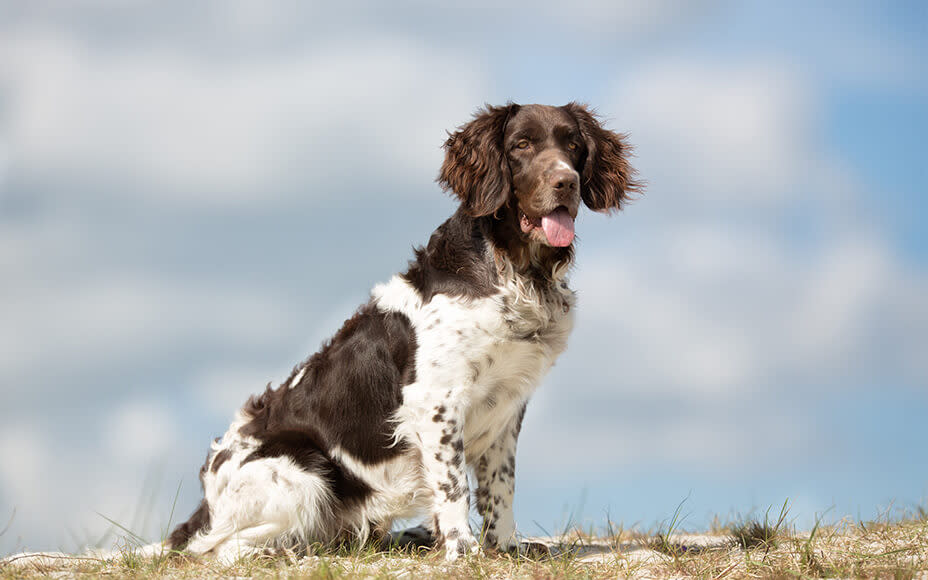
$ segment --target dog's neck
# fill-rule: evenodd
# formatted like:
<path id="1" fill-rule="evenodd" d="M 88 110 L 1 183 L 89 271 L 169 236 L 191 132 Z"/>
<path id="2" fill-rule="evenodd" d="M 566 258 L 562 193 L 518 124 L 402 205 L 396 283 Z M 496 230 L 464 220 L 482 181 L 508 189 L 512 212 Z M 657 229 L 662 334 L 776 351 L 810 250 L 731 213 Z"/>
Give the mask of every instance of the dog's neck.
<path id="1" fill-rule="evenodd" d="M 488 236 L 493 245 L 494 255 L 497 265 L 506 268 L 511 267 L 514 272 L 531 280 L 536 284 L 547 285 L 558 282 L 566 276 L 573 260 L 573 247 L 553 247 L 533 240 L 521 230 L 517 211 L 514 202 L 503 207 L 493 216 L 487 216 Z"/>

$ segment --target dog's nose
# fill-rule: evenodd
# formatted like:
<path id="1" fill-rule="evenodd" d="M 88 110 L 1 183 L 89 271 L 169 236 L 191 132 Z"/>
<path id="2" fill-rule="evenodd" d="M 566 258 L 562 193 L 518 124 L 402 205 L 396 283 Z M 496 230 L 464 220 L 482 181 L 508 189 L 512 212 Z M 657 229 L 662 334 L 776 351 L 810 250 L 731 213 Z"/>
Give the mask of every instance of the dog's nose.
<path id="1" fill-rule="evenodd" d="M 571 168 L 562 166 L 554 170 L 549 177 L 549 184 L 556 190 L 561 190 L 572 191 L 577 189 L 579 185 L 579 175 Z"/>

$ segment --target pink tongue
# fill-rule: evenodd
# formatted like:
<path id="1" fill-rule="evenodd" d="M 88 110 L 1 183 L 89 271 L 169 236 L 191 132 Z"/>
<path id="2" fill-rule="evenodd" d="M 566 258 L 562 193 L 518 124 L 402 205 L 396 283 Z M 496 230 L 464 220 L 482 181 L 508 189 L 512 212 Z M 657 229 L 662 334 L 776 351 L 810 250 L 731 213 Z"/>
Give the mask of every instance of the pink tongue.
<path id="1" fill-rule="evenodd" d="M 574 237 L 574 220 L 565 208 L 561 207 L 551 213 L 542 217 L 541 224 L 550 245 L 557 247 L 565 247 L 570 245 Z"/>

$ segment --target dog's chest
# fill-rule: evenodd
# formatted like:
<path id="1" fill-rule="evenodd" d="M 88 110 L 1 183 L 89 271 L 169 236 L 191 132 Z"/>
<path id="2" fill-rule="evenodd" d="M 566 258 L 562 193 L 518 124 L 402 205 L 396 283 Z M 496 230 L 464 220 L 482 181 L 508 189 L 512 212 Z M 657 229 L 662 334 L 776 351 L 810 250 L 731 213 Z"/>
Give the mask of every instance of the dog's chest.
<path id="1" fill-rule="evenodd" d="M 421 389 L 446 389 L 448 397 L 458 400 L 464 415 L 464 446 L 468 457 L 480 456 L 518 414 L 544 374 L 564 349 L 571 329 L 575 296 L 564 281 L 541 288 L 516 280 L 501 286 L 498 294 L 479 300 L 449 299 L 438 297 L 422 309 L 417 335 L 420 345 L 417 364 Z"/>
<path id="2" fill-rule="evenodd" d="M 571 328 L 575 297 L 565 282 L 543 287 L 514 282 L 500 287 L 499 293 L 483 299 L 453 298 L 438 296 L 422 308 L 416 328 L 418 340 L 428 354 L 434 355 L 432 363 L 442 359 L 448 364 L 431 366 L 446 366 L 449 372 L 454 372 L 457 366 L 466 362 L 471 371 L 469 382 L 484 383 L 490 379 L 504 379 L 511 375 L 521 375 L 533 366 L 557 355 L 566 347 L 566 340 Z"/>
<path id="3" fill-rule="evenodd" d="M 374 297 L 381 309 L 405 313 L 409 317 L 415 332 L 415 381 L 403 387 L 403 403 L 396 415 L 398 421 L 397 434 L 416 441 L 418 429 L 440 429 L 443 424 L 432 421 L 449 415 L 437 411 L 454 409 L 455 416 L 462 418 L 465 454 L 469 460 L 480 455 L 518 415 L 541 378 L 565 348 L 572 325 L 575 296 L 563 280 L 542 287 L 517 277 L 504 278 L 494 295 L 481 298 L 458 297 L 440 294 L 425 303 L 402 277 L 396 276 L 387 284 L 375 288 Z"/>

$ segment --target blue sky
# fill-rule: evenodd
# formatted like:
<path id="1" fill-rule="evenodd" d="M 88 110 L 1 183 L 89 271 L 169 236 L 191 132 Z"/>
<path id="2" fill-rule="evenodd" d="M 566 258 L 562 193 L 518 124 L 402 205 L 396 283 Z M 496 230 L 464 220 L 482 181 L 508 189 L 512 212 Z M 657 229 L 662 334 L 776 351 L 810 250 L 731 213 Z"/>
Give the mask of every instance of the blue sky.
<path id="1" fill-rule="evenodd" d="M 74 548 L 108 528 L 98 511 L 153 538 L 166 523 L 178 484 L 177 512 L 186 516 L 199 498 L 196 474 L 210 439 L 223 432 L 236 406 L 269 381 L 279 382 L 365 299 L 371 286 L 396 272 L 455 205 L 434 183 L 444 136 L 484 103 L 589 101 L 614 129 L 629 132 L 647 193 L 618 217 L 583 214 L 578 223 L 578 262 L 571 279 L 581 302 L 570 348 L 540 388 L 528 412 L 518 458 L 516 522 L 524 534 L 556 529 L 568 518 L 601 526 L 606 518 L 647 527 L 668 518 L 685 497 L 686 528 L 790 501 L 795 525 L 808 527 L 818 514 L 872 518 L 887 509 L 910 508 L 928 499 L 928 361 L 928 249 L 923 138 L 928 132 L 928 73 L 925 68 L 927 10 L 922 3 L 614 2 L 474 4 L 446 7 L 420 3 L 198 2 L 0 2 L 0 479 L 0 519 L 15 513 L 0 550 Z"/>

